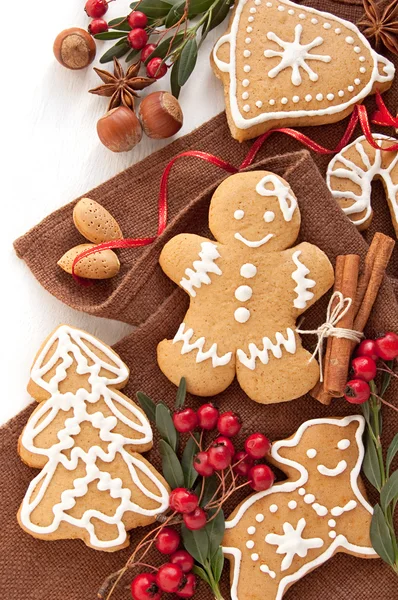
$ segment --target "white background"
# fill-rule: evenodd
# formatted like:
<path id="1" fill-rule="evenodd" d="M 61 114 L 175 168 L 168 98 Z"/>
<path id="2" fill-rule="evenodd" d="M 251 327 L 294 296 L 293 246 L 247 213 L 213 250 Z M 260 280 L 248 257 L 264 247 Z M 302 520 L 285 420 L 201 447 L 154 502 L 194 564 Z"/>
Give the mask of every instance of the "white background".
<path id="1" fill-rule="evenodd" d="M 93 65 L 82 71 L 70 71 L 57 64 L 52 52 L 53 41 L 61 30 L 74 26 L 87 28 L 89 20 L 84 11 L 84 0 L 43 0 L 32 4 L 31 0 L 19 0 L 18 4 L 7 2 L 2 3 L 2 32 L 1 37 L 2 73 L 1 98 L 1 203 L 3 217 L 0 222 L 1 266 L 1 363 L 0 424 L 5 422 L 31 401 L 26 391 L 31 363 L 44 338 L 61 322 L 84 328 L 111 345 L 131 329 L 127 325 L 86 315 L 70 309 L 54 298 L 39 285 L 23 262 L 14 253 L 12 242 L 50 213 L 168 143 L 144 139 L 132 152 L 120 155 L 111 153 L 99 143 L 96 132 L 96 121 L 106 110 L 106 99 L 88 94 L 87 90 L 98 85 L 100 81 L 92 69 L 113 42 L 98 42 L 97 56 Z M 211 33 L 202 48 L 196 68 L 180 97 L 185 119 L 184 126 L 178 135 L 184 135 L 223 110 L 222 90 L 209 65 L 209 56 L 213 44 L 226 27 L 225 23 Z M 106 19 L 127 15 L 131 0 L 117 0 L 110 4 Z M 168 89 L 167 79 L 163 79 L 149 89 Z"/>

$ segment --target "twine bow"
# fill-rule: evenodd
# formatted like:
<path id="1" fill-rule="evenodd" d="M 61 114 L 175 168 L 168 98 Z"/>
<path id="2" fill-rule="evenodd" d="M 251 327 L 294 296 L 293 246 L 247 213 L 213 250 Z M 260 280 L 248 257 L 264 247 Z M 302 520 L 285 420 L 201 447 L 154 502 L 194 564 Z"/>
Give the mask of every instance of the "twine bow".
<path id="1" fill-rule="evenodd" d="M 346 315 L 352 304 L 352 298 L 345 298 L 341 292 L 337 291 L 332 294 L 327 308 L 326 317 L 326 321 L 316 329 L 312 330 L 302 330 L 297 327 L 296 332 L 302 334 L 312 334 L 318 336 L 318 342 L 312 355 L 309 362 L 313 361 L 317 355 L 320 367 L 320 381 L 323 382 L 323 367 L 322 363 L 324 340 L 329 337 L 344 338 L 359 344 L 363 336 L 363 333 L 351 329 L 336 327 L 339 321 Z M 333 309 L 332 307 L 335 301 L 337 301 Z"/>

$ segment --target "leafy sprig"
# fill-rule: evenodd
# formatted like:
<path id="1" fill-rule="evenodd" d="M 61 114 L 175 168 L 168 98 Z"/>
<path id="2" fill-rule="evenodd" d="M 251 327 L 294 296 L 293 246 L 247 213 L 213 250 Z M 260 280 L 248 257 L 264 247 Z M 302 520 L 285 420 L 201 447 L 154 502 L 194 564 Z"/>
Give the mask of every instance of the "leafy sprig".
<path id="1" fill-rule="evenodd" d="M 148 25 L 146 29 L 150 43 L 156 43 L 156 48 L 144 63 L 155 57 L 160 57 L 171 69 L 170 82 L 172 94 L 177 97 L 194 70 L 197 60 L 198 52 L 209 32 L 221 23 L 227 16 L 235 0 L 141 0 L 130 5 L 131 10 L 138 9 L 148 17 Z M 127 41 L 127 35 L 130 30 L 126 17 L 120 17 L 112 20 L 108 23 L 110 31 L 94 35 L 96 39 L 108 41 L 117 39 L 118 41 L 101 57 L 100 62 L 105 63 L 112 61 L 114 57 L 120 58 L 126 55 L 126 62 L 132 61 L 140 52 L 131 49 Z"/>

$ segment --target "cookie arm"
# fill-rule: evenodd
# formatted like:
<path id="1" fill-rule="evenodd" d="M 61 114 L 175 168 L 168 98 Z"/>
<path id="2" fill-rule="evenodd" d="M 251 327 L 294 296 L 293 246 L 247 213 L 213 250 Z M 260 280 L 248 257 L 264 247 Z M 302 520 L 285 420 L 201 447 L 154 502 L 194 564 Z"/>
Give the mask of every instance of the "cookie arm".
<path id="1" fill-rule="evenodd" d="M 316 246 L 306 242 L 304 242 L 291 249 L 285 251 L 291 255 L 292 265 L 292 270 L 291 275 L 294 292 L 294 306 L 298 315 L 304 312 L 330 289 L 334 281 L 334 271 L 332 265 L 324 252 Z"/>

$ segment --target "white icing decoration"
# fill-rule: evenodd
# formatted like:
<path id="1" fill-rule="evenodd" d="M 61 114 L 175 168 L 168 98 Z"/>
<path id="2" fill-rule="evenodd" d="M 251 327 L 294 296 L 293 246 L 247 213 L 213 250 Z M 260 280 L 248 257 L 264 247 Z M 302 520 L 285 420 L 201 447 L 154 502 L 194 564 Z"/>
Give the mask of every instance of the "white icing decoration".
<path id="1" fill-rule="evenodd" d="M 249 12 L 252 14 L 255 14 L 257 12 L 256 9 L 257 8 L 251 7 Z"/>
<path id="2" fill-rule="evenodd" d="M 328 514 L 328 510 L 325 506 L 321 505 L 320 504 L 315 502 L 315 503 L 312 504 L 312 507 L 317 514 L 318 516 L 323 517 L 327 515 Z"/>
<path id="3" fill-rule="evenodd" d="M 262 178 L 258 183 L 256 187 L 256 192 L 263 197 L 271 197 L 276 196 L 285 221 L 290 222 L 297 207 L 297 201 L 289 185 L 285 185 L 275 174 L 270 173 Z M 274 189 L 267 189 L 266 186 L 267 182 L 273 185 Z"/>
<path id="4" fill-rule="evenodd" d="M 251 69 L 250 65 L 244 65 L 243 69 L 245 73 L 247 73 L 251 71 Z"/>
<path id="5" fill-rule="evenodd" d="M 279 11 L 282 12 L 285 10 L 285 7 L 281 5 L 279 5 L 278 8 Z"/>
<path id="6" fill-rule="evenodd" d="M 351 444 L 350 440 L 348 439 L 343 439 L 339 441 L 337 445 L 337 448 L 341 450 L 346 450 Z"/>
<path id="7" fill-rule="evenodd" d="M 349 92 L 353 92 L 354 91 L 354 87 L 351 85 L 350 84 L 347 88 L 347 89 Z"/>
<path id="8" fill-rule="evenodd" d="M 251 299 L 253 291 L 251 287 L 247 285 L 240 285 L 235 291 L 235 298 L 241 302 L 245 302 Z"/>
<path id="9" fill-rule="evenodd" d="M 257 273 L 257 267 L 254 265 L 250 263 L 245 263 L 240 269 L 240 275 L 246 279 L 250 279 L 254 277 Z"/>
<path id="10" fill-rule="evenodd" d="M 251 38 L 249 37 L 248 36 L 245 40 L 246 45 L 247 44 L 250 44 L 251 42 Z"/>
<path id="11" fill-rule="evenodd" d="M 243 92 L 242 94 L 242 98 L 243 100 L 247 100 L 249 97 L 249 93 L 247 92 Z"/>
<path id="12" fill-rule="evenodd" d="M 127 381 L 129 372 L 126 366 L 112 350 L 95 338 L 85 332 L 63 325 L 57 329 L 44 345 L 37 358 L 31 372 L 31 380 L 51 396 L 40 403 L 39 407 L 31 416 L 21 436 L 21 444 L 28 452 L 48 458 L 45 466 L 30 484 L 22 503 L 20 516 L 22 524 L 34 534 L 47 535 L 56 532 L 60 524 L 64 523 L 87 530 L 91 546 L 100 549 L 110 549 L 123 544 L 127 536 L 123 518 L 128 511 L 151 517 L 164 512 L 168 507 L 168 492 L 161 482 L 142 460 L 132 455 L 125 447 L 144 444 L 152 441 L 152 431 L 148 421 L 138 409 L 113 388 Z M 63 491 L 59 502 L 52 507 L 52 523 L 42 526 L 32 522 L 31 515 L 43 499 L 58 467 L 74 472 L 79 462 L 85 464 L 85 476 L 74 479 L 72 487 Z M 120 502 L 113 514 L 105 514 L 97 509 L 88 509 L 79 517 L 70 515 L 68 511 L 76 504 L 76 499 L 86 495 L 90 484 L 95 481 L 98 488 Z M 131 489 L 123 487 L 123 482 L 119 477 L 112 478 L 103 463 L 111 463 L 119 456 L 126 465 L 132 481 L 145 496 L 158 504 L 157 508 L 147 509 L 134 502 Z M 51 447 L 36 445 L 35 440 L 51 424 L 58 415 L 69 411 L 73 413 L 64 422 L 63 428 L 57 434 L 57 441 Z M 88 423 L 97 430 L 100 440 L 107 443 L 107 449 L 94 445 L 86 450 L 78 446 L 74 437 L 79 433 L 82 423 Z M 59 389 L 74 361 L 77 365 L 76 370 L 79 375 L 87 375 L 90 389 L 80 388 L 74 392 Z M 114 539 L 104 540 L 97 537 L 92 518 L 116 526 Z M 141 438 L 127 437 L 113 431 L 120 421 L 132 432 L 140 432 Z M 100 411 L 86 410 L 89 404 L 92 408 L 101 399 L 106 405 L 112 416 L 106 416 Z M 148 490 L 140 479 L 142 475 L 148 477 L 156 487 L 158 494 Z M 45 377 L 56 365 L 56 370 L 49 381 Z M 54 346 L 54 352 L 45 363 L 48 354 Z M 110 375 L 100 375 L 102 369 L 108 371 Z M 102 353 L 104 357 L 100 358 L 95 350 Z M 64 451 L 69 450 L 69 458 Z"/>
<path id="13" fill-rule="evenodd" d="M 294 15 L 294 11 L 295 12 L 293 9 L 289 9 L 288 12 L 289 15 Z"/>
<path id="14" fill-rule="evenodd" d="M 312 18 L 311 21 L 312 24 L 316 24 L 318 23 L 318 19 L 314 18 Z"/>
<path id="15" fill-rule="evenodd" d="M 354 38 L 350 36 L 349 36 L 345 38 L 345 40 L 349 45 L 350 43 L 350 45 L 354 43 Z"/>
<path id="16" fill-rule="evenodd" d="M 261 108 L 263 104 L 262 101 L 256 101 L 255 104 L 257 108 Z"/>
<path id="17" fill-rule="evenodd" d="M 247 79 L 244 79 L 242 82 L 242 86 L 244 87 L 248 87 L 250 83 L 251 82 Z"/>
<path id="18" fill-rule="evenodd" d="M 249 320 L 250 316 L 250 312 L 247 308 L 243 307 L 238 307 L 234 312 L 234 317 L 237 322 L 243 324 L 247 322 Z"/>
<path id="19" fill-rule="evenodd" d="M 338 96 L 341 97 L 343 97 L 345 92 L 343 91 L 345 90 L 339 90 L 338 92 Z"/>
<path id="20" fill-rule="evenodd" d="M 313 23 L 316 17 L 320 17 L 326 20 L 340 23 L 355 35 L 359 44 L 369 52 L 369 63 L 371 71 L 365 85 L 355 94 L 344 102 L 310 110 L 304 109 L 257 113 L 251 117 L 241 114 L 237 99 L 238 83 L 236 56 L 237 40 L 241 16 L 248 0 L 237 0 L 235 11 L 231 24 L 230 32 L 222 36 L 215 45 L 213 52 L 213 57 L 218 69 L 222 72 L 229 73 L 230 84 L 228 94 L 232 120 L 238 129 L 247 129 L 265 122 L 282 118 L 297 119 L 310 116 L 321 116 L 337 114 L 346 111 L 348 107 L 360 102 L 364 98 L 374 89 L 376 82 L 387 82 L 393 79 L 395 70 L 392 63 L 374 51 L 367 40 L 354 24 L 350 22 L 321 11 L 306 7 L 306 12 L 315 16 L 311 19 Z M 229 44 L 228 62 L 219 59 L 217 55 L 220 47 L 225 44 Z M 283 0 L 283 4 L 289 7 L 298 8 L 287 0 Z M 338 27 L 334 30 L 336 34 L 341 33 L 341 29 Z"/>
<path id="21" fill-rule="evenodd" d="M 313 449 L 308 449 L 306 453 L 308 457 L 312 459 L 316 457 L 317 453 L 317 450 Z"/>
<path id="22" fill-rule="evenodd" d="M 294 500 L 290 500 L 288 503 L 288 505 L 289 509 L 293 510 L 296 509 L 297 505 L 297 502 Z"/>
<path id="23" fill-rule="evenodd" d="M 275 213 L 272 211 L 266 211 L 263 216 L 264 220 L 266 223 L 270 223 L 274 221 L 275 217 Z"/>
<path id="24" fill-rule="evenodd" d="M 249 535 L 253 535 L 256 531 L 256 527 L 252 526 L 249 526 L 247 530 L 247 532 Z"/>
<path id="25" fill-rule="evenodd" d="M 332 468 L 327 468 L 327 467 L 323 465 L 319 465 L 318 464 L 317 469 L 319 473 L 325 476 L 331 476 L 329 477 L 337 476 L 343 473 L 346 469 L 348 465 L 347 464 L 345 460 L 341 460 L 337 465 L 336 467 Z"/>
<path id="26" fill-rule="evenodd" d="M 283 51 L 278 51 L 270 49 L 264 51 L 265 58 L 276 57 L 281 57 L 280 63 L 268 72 L 268 77 L 273 78 L 283 71 L 288 68 L 292 68 L 291 81 L 293 85 L 298 86 L 302 83 L 302 79 L 300 69 L 301 67 L 308 75 L 310 80 L 314 82 L 318 80 L 318 76 L 309 66 L 306 61 L 314 60 L 326 63 L 331 62 L 331 57 L 327 55 L 311 54 L 310 51 L 314 48 L 322 45 L 324 41 L 322 37 L 318 36 L 311 43 L 301 45 L 300 41 L 303 29 L 302 24 L 297 24 L 294 31 L 294 42 L 285 41 L 280 38 L 273 32 L 268 32 L 267 35 L 268 40 L 275 42 Z"/>
<path id="27" fill-rule="evenodd" d="M 252 553 L 251 556 L 251 560 L 255 562 L 256 561 L 259 559 L 259 555 L 256 553 Z"/>
<path id="28" fill-rule="evenodd" d="M 271 106 L 275 105 L 275 100 L 274 99 L 271 99 L 270 98 L 269 103 Z"/>
<path id="29" fill-rule="evenodd" d="M 306 557 L 310 549 L 319 548 L 324 545 L 324 541 L 320 538 L 303 538 L 302 534 L 306 526 L 306 520 L 302 517 L 297 523 L 296 528 L 286 521 L 283 525 L 283 535 L 273 534 L 266 534 L 265 541 L 270 544 L 278 546 L 276 553 L 279 554 L 285 554 L 281 566 L 281 571 L 285 571 L 291 566 L 293 559 L 296 554 L 302 558 Z"/>
<path id="30" fill-rule="evenodd" d="M 253 16 L 249 16 L 248 18 L 248 22 L 252 22 L 250 23 L 254 22 L 254 17 Z"/>
<path id="31" fill-rule="evenodd" d="M 292 259 L 296 267 L 291 276 L 297 285 L 294 290 L 297 296 L 293 302 L 295 308 L 300 309 L 304 309 L 309 301 L 314 297 L 314 293 L 309 291 L 308 290 L 316 285 L 316 283 L 313 279 L 306 278 L 310 271 L 299 259 L 303 251 L 299 250 L 292 255 Z"/>
<path id="32" fill-rule="evenodd" d="M 361 48 L 359 46 L 355 46 L 354 48 L 354 52 L 356 53 L 360 53 L 361 52 Z"/>
<path id="33" fill-rule="evenodd" d="M 326 97 L 328 99 L 326 100 L 332 101 L 334 98 L 334 94 L 332 93 L 328 93 Z"/>
<path id="34" fill-rule="evenodd" d="M 358 450 L 358 458 L 350 473 L 350 483 L 354 496 L 358 501 L 369 513 L 373 515 L 373 510 L 363 496 L 358 486 L 358 478 L 364 456 L 364 448 L 362 440 L 365 424 L 364 418 L 358 414 L 340 419 L 326 418 L 316 419 L 303 423 L 292 438 L 274 442 L 271 451 L 271 456 L 279 463 L 295 470 L 299 473 L 299 478 L 294 481 L 283 482 L 275 484 L 268 490 L 252 494 L 241 504 L 233 519 L 226 521 L 226 530 L 236 527 L 249 508 L 265 497 L 282 492 L 290 493 L 297 490 L 306 492 L 302 486 L 307 483 L 309 475 L 305 465 L 301 464 L 296 461 L 281 455 L 278 450 L 285 448 L 293 448 L 297 446 L 308 428 L 319 425 L 332 425 L 344 428 L 356 421 L 358 425 L 355 434 L 355 438 Z M 377 555 L 373 548 L 364 546 L 358 546 L 350 542 L 345 535 L 339 534 L 330 544 L 323 553 L 307 563 L 291 574 L 281 578 L 274 600 L 281 600 L 287 587 L 311 571 L 325 562 L 336 553 L 337 549 L 341 547 L 355 554 L 376 557 Z M 231 600 L 238 600 L 237 592 L 242 558 L 242 554 L 239 549 L 231 547 L 223 547 L 223 553 L 234 557 L 234 564 L 231 589 Z M 349 509 L 355 508 L 349 502 Z M 343 513 L 339 512 L 335 517 Z"/>
<path id="35" fill-rule="evenodd" d="M 328 533 L 328 534 L 330 538 L 335 539 L 337 535 L 336 532 L 337 531 L 333 531 L 333 530 Z"/>
<path id="36" fill-rule="evenodd" d="M 263 365 L 268 364 L 269 360 L 269 350 L 275 358 L 282 358 L 282 345 L 288 353 L 295 354 L 296 350 L 296 343 L 294 331 L 289 328 L 286 330 L 287 335 L 286 339 L 281 332 L 276 332 L 275 337 L 276 341 L 275 345 L 267 336 L 262 339 L 263 348 L 261 349 L 254 343 L 252 342 L 248 344 L 249 356 L 241 349 L 237 349 L 237 357 L 241 364 L 254 371 L 256 364 L 257 357 Z"/>
<path id="37" fill-rule="evenodd" d="M 298 494 L 301 496 L 305 496 L 306 492 L 304 488 L 301 488 L 298 490 Z"/>
<path id="38" fill-rule="evenodd" d="M 270 570 L 268 566 L 266 564 L 262 564 L 260 567 L 261 572 L 268 574 L 271 578 L 275 579 L 276 578 L 276 574 L 274 571 Z"/>
<path id="39" fill-rule="evenodd" d="M 185 271 L 186 278 L 184 277 L 180 282 L 180 286 L 186 290 L 192 297 L 196 297 L 196 290 L 193 288 L 200 288 L 203 284 L 208 285 L 212 283 L 209 274 L 221 275 L 222 271 L 214 261 L 221 257 L 217 249 L 217 245 L 211 242 L 201 242 L 201 250 L 199 253 L 200 260 L 194 261 L 193 264 L 193 269 L 187 268 Z"/>
<path id="40" fill-rule="evenodd" d="M 327 171 L 327 184 L 332 194 L 335 199 L 344 198 L 353 200 L 353 205 L 341 208 L 356 226 L 363 225 L 372 216 L 371 195 L 371 182 L 376 177 L 380 177 L 383 182 L 390 205 L 390 209 L 394 219 L 398 221 L 398 183 L 394 183 L 392 175 L 398 162 L 398 153 L 393 153 L 393 158 L 386 168 L 382 168 L 383 151 L 372 149 L 369 156 L 369 150 L 364 147 L 370 148 L 363 135 L 343 149 L 340 153 L 335 156 L 329 164 Z M 333 189 L 331 181 L 332 176 L 353 183 L 360 188 L 360 193 L 348 191 Z M 362 165 L 358 165 L 346 157 L 346 153 L 354 146 L 361 160 Z M 397 140 L 377 133 L 372 135 L 376 141 L 388 140 L 395 141 Z M 359 219 L 354 216 L 364 211 L 365 214 Z M 338 163 L 342 165 L 335 168 Z"/>
<path id="41" fill-rule="evenodd" d="M 364 56 L 360 56 L 359 59 L 360 62 L 365 62 L 365 60 L 366 60 Z"/>
<path id="42" fill-rule="evenodd" d="M 243 55 L 246 59 L 247 58 L 251 56 L 251 52 L 249 50 L 245 49 L 243 53 Z"/>
<path id="43" fill-rule="evenodd" d="M 306 15 L 304 13 L 300 13 L 299 16 L 299 18 L 303 20 L 306 19 Z"/>
<path id="44" fill-rule="evenodd" d="M 286 104 L 288 103 L 288 99 L 286 97 L 282 97 L 281 102 L 282 104 Z"/>
<path id="45" fill-rule="evenodd" d="M 248 33 L 252 33 L 253 29 L 251 26 L 249 26 L 246 28 L 246 32 Z"/>
<path id="46" fill-rule="evenodd" d="M 232 352 L 228 352 L 220 356 L 218 354 L 218 346 L 216 342 L 212 344 L 208 351 L 203 350 L 206 340 L 204 336 L 199 338 L 191 344 L 190 341 L 195 332 L 190 327 L 185 333 L 185 323 L 181 323 L 177 332 L 173 340 L 173 344 L 179 342 L 183 342 L 181 349 L 181 354 L 183 355 L 197 349 L 196 359 L 196 363 L 200 363 L 208 359 L 211 359 L 213 367 L 223 366 L 229 363 L 232 357 Z"/>
<path id="47" fill-rule="evenodd" d="M 249 540 L 246 542 L 246 546 L 248 549 L 252 549 L 254 546 L 255 545 L 253 540 Z"/>
<path id="48" fill-rule="evenodd" d="M 264 516 L 262 513 L 258 513 L 255 518 L 258 523 L 259 523 L 263 522 L 265 517 Z"/>
<path id="49" fill-rule="evenodd" d="M 316 100 L 321 101 L 323 100 L 323 95 L 322 93 L 318 93 L 316 96 Z"/>
<path id="50" fill-rule="evenodd" d="M 351 511 L 352 510 L 356 508 L 357 504 L 358 503 L 354 500 L 350 500 L 345 506 L 341 507 L 337 506 L 331 509 L 330 513 L 331 512 L 332 516 L 340 516 L 345 512 Z"/>
<path id="51" fill-rule="evenodd" d="M 304 496 L 304 501 L 306 504 L 310 504 L 314 503 L 315 499 L 315 496 L 312 494 L 309 493 Z"/>
<path id="52" fill-rule="evenodd" d="M 249 112 L 250 110 L 250 105 L 247 105 L 247 104 L 243 106 L 243 110 L 246 112 Z"/>
<path id="53" fill-rule="evenodd" d="M 336 521 L 334 519 L 330 519 L 328 522 L 328 526 L 332 528 L 334 528 L 336 525 Z"/>
<path id="54" fill-rule="evenodd" d="M 297 96 L 293 96 L 292 100 L 294 103 L 298 103 L 300 101 L 300 97 L 296 95 Z"/>
<path id="55" fill-rule="evenodd" d="M 305 99 L 308 103 L 309 102 L 313 99 L 312 98 L 311 94 L 307 94 L 305 97 Z"/>
<path id="56" fill-rule="evenodd" d="M 279 507 L 275 504 L 271 504 L 269 508 L 269 510 L 272 514 L 273 513 L 277 512 L 278 508 Z"/>
<path id="57" fill-rule="evenodd" d="M 331 28 L 331 24 L 329 23 L 324 23 L 323 26 L 324 29 L 327 30 Z"/>
<path id="58" fill-rule="evenodd" d="M 358 78 L 354 79 L 355 86 L 356 85 L 360 85 L 361 81 L 359 78 Z"/>
<path id="59" fill-rule="evenodd" d="M 360 67 L 359 71 L 362 73 L 366 73 L 366 68 L 364 67 Z"/>
<path id="60" fill-rule="evenodd" d="M 243 219 L 245 213 L 244 212 L 244 211 L 239 209 L 234 212 L 234 219 L 239 220 Z"/>

